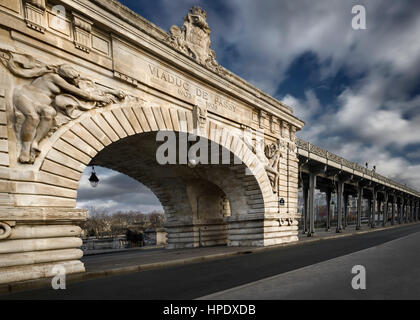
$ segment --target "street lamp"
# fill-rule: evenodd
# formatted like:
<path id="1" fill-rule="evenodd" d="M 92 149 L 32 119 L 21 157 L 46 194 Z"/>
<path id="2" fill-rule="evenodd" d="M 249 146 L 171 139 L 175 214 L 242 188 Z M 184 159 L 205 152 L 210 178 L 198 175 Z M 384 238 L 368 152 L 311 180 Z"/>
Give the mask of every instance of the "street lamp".
<path id="1" fill-rule="evenodd" d="M 190 150 L 193 144 L 193 141 L 189 141 L 188 143 L 187 158 L 188 159 L 187 162 L 188 167 L 192 169 L 196 167 L 197 166 L 199 161 L 198 160 L 196 156 L 196 155 L 191 156 L 190 154 Z"/>
<path id="2" fill-rule="evenodd" d="M 99 182 L 99 180 L 97 176 L 93 165 L 92 167 L 92 171 L 91 175 L 89 179 L 89 181 L 92 187 L 96 188 Z"/>

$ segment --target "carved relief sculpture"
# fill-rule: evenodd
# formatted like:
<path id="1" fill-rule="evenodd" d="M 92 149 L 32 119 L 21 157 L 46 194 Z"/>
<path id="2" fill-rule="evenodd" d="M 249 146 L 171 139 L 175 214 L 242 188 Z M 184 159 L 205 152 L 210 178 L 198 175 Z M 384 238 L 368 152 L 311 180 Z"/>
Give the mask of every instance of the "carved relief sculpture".
<path id="1" fill-rule="evenodd" d="M 264 165 L 264 167 L 270 181 L 273 191 L 273 193 L 277 193 L 278 184 L 279 178 L 279 167 L 280 159 L 282 156 L 281 148 L 282 144 L 280 142 L 274 143 L 269 144 L 264 147 L 264 141 L 263 139 L 255 141 L 252 138 L 252 133 L 245 131 L 243 135 L 242 139 L 247 147 L 255 154 Z M 262 152 L 262 147 L 265 149 Z"/>
<path id="2" fill-rule="evenodd" d="M 198 130 L 205 129 L 207 124 L 207 110 L 206 108 L 201 106 L 195 105 L 193 109 L 193 114 L 194 128 Z"/>
<path id="3" fill-rule="evenodd" d="M 275 143 L 271 143 L 271 144 L 265 146 L 264 152 L 265 154 L 266 159 L 265 164 L 265 169 L 269 178 L 274 193 L 277 193 L 277 189 L 279 177 L 279 164 L 281 155 L 279 146 Z"/>
<path id="4" fill-rule="evenodd" d="M 2 63 L 16 76 L 23 78 L 34 79 L 29 83 L 15 87 L 13 94 L 13 103 L 16 119 L 15 128 L 21 144 L 21 149 L 18 161 L 22 163 L 33 163 L 36 157 L 40 154 L 39 144 L 49 133 L 65 123 L 80 116 L 83 112 L 96 107 L 102 107 L 125 98 L 125 94 L 121 91 L 109 89 L 102 90 L 90 79 L 82 78 L 78 72 L 71 66 L 67 64 L 58 65 L 47 65 L 35 59 L 29 55 L 8 51 L 2 57 Z"/>
<path id="5" fill-rule="evenodd" d="M 216 60 L 216 55 L 214 51 L 210 49 L 210 33 L 211 31 L 206 21 L 207 15 L 205 11 L 198 7 L 192 7 L 186 17 L 184 17 L 184 25 L 180 28 L 174 25 L 170 29 L 170 34 L 165 41 L 174 48 L 179 51 L 190 57 L 200 64 L 220 74 L 226 74 L 225 69 L 218 64 Z"/>

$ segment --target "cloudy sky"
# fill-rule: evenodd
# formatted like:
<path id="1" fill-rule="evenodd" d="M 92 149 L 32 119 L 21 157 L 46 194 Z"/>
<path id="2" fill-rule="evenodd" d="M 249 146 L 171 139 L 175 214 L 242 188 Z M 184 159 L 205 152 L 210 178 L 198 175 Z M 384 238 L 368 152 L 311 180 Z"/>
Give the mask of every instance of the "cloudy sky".
<path id="1" fill-rule="evenodd" d="M 356 1 L 314 0 L 157 0 L 153 1 L 121 0 L 122 3 L 163 29 L 168 30 L 173 24 L 182 25 L 182 19 L 192 5 L 199 5 L 207 11 L 208 21 L 211 28 L 212 47 L 216 52 L 219 63 L 238 75 L 294 108 L 296 115 L 307 123 L 298 136 L 338 154 L 350 160 L 377 166 L 378 172 L 420 190 L 420 1 L 404 0 L 395 1 L 383 0 Z M 363 5 L 366 9 L 366 30 L 352 30 L 353 5 Z M 96 193 L 108 201 L 118 201 L 114 191 L 103 185 L 105 193 Z M 81 185 L 80 198 L 96 201 L 95 195 Z M 145 201 L 144 206 L 153 206 L 152 197 L 145 194 L 144 187 L 138 186 L 139 190 L 145 195 L 137 198 Z M 107 173 L 111 182 L 115 179 L 120 182 L 122 190 L 126 181 L 117 175 Z"/>

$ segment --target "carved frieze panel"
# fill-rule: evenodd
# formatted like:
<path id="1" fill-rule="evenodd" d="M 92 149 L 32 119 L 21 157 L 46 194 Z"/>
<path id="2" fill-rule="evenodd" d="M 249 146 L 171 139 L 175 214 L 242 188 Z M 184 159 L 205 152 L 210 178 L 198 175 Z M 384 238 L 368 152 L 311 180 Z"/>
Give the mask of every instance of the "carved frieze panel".
<path id="1" fill-rule="evenodd" d="M 267 112 L 263 111 L 264 110 L 259 110 L 259 127 L 262 129 L 267 126 L 268 122 L 268 116 Z"/>
<path id="2" fill-rule="evenodd" d="M 91 34 L 93 22 L 86 18 L 74 12 L 73 13 L 74 39 L 75 47 L 79 49 L 88 53 L 90 53 L 92 40 L 91 39 Z"/>
<path id="3" fill-rule="evenodd" d="M 110 40 L 101 34 L 97 33 L 99 32 L 92 31 L 92 49 L 96 50 L 105 55 L 108 56 L 110 55 Z"/>
<path id="4" fill-rule="evenodd" d="M 25 19 L 28 27 L 29 27 L 35 30 L 43 33 L 45 32 L 45 28 L 44 19 L 46 9 L 45 0 L 25 0 Z"/>
<path id="5" fill-rule="evenodd" d="M 52 65 L 44 63 L 27 54 L 2 49 L 1 61 L 14 76 L 26 80 L 14 88 L 12 96 L 14 116 L 14 125 L 20 151 L 18 162 L 32 164 L 41 151 L 39 144 L 61 126 L 72 120 L 81 116 L 85 111 L 123 102 L 127 98 L 124 92 L 120 90 L 107 88 L 98 85 L 94 80 L 81 76 L 79 72 L 69 64 Z"/>

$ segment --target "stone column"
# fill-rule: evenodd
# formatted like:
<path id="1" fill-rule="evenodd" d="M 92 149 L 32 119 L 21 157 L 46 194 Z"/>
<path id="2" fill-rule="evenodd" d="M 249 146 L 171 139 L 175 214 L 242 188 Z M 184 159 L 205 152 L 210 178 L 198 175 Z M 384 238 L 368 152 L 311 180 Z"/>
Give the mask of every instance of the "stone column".
<path id="1" fill-rule="evenodd" d="M 349 194 L 345 193 L 344 194 L 344 214 L 343 229 L 345 230 L 347 228 L 348 222 L 348 210 Z"/>
<path id="2" fill-rule="evenodd" d="M 326 231 L 330 231 L 329 230 L 331 226 L 331 191 L 329 188 L 326 192 L 326 200 L 327 212 L 327 216 Z"/>
<path id="3" fill-rule="evenodd" d="M 417 201 L 417 213 L 416 211 L 417 222 L 420 218 L 419 214 L 420 206 L 420 201 Z"/>
<path id="4" fill-rule="evenodd" d="M 398 222 L 400 225 L 402 221 L 401 217 L 402 213 L 402 201 L 401 196 L 397 202 L 397 212 L 398 218 Z"/>
<path id="5" fill-rule="evenodd" d="M 341 233 L 342 231 L 342 218 L 343 194 L 344 184 L 342 181 L 338 181 L 337 186 L 337 226 L 336 231 L 337 233 Z"/>
<path id="6" fill-rule="evenodd" d="M 414 218 L 415 214 L 414 215 L 415 209 L 415 203 L 414 198 L 411 202 L 412 206 L 411 211 L 411 222 L 414 222 Z"/>
<path id="7" fill-rule="evenodd" d="M 315 232 L 315 226 L 314 228 L 315 220 L 315 196 L 316 178 L 316 174 L 312 173 L 310 173 L 309 178 L 309 224 L 308 237 L 310 237 L 314 236 Z"/>
<path id="8" fill-rule="evenodd" d="M 378 196 L 377 203 L 377 218 L 376 222 L 377 221 L 380 226 L 381 223 L 381 211 L 383 214 L 382 205 L 382 201 Z"/>
<path id="9" fill-rule="evenodd" d="M 357 215 L 356 230 L 360 230 L 361 228 L 361 220 L 362 206 L 363 188 L 362 186 L 358 185 L 357 205 Z"/>
<path id="10" fill-rule="evenodd" d="M 373 210 L 372 201 L 372 197 L 369 197 L 368 200 L 368 209 L 369 221 L 369 225 L 372 225 L 372 208 Z"/>
<path id="11" fill-rule="evenodd" d="M 395 212 L 396 200 L 396 196 L 394 193 L 393 197 L 392 208 L 392 214 L 391 225 L 394 225 L 395 223 Z"/>
<path id="12" fill-rule="evenodd" d="M 302 189 L 303 197 L 303 202 L 304 206 L 303 211 L 303 234 L 306 234 L 308 230 L 307 228 L 308 220 L 308 214 L 309 210 L 308 205 L 308 201 L 309 187 L 308 183 L 304 182 L 303 183 Z"/>
<path id="13" fill-rule="evenodd" d="M 412 218 L 413 214 L 412 215 L 413 211 L 413 200 L 410 200 L 410 210 L 409 215 L 408 219 L 409 217 L 409 222 L 412 222 Z"/>
<path id="14" fill-rule="evenodd" d="M 375 228 L 376 224 L 376 220 L 377 206 L 377 191 L 375 188 L 373 191 L 372 208 L 372 213 L 371 228 Z"/>
<path id="15" fill-rule="evenodd" d="M 384 194 L 385 200 L 384 198 L 383 215 L 382 226 L 385 227 L 387 223 L 388 217 L 388 200 L 389 196 L 387 191 L 385 191 Z"/>

